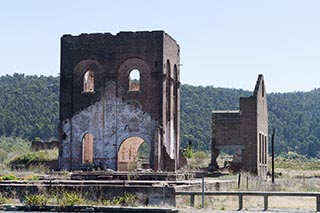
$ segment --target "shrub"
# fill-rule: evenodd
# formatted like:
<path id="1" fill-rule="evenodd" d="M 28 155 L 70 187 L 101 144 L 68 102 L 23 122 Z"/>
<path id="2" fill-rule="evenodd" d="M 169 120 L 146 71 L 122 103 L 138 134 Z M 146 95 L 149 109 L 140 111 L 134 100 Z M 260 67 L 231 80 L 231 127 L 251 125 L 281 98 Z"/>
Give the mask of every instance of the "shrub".
<path id="1" fill-rule="evenodd" d="M 7 204 L 11 203 L 9 199 L 5 197 L 4 197 L 2 193 L 0 193 L 0 205 Z"/>
<path id="2" fill-rule="evenodd" d="M 30 164 L 34 163 L 38 164 L 45 161 L 56 160 L 58 159 L 58 149 L 54 149 L 50 150 L 42 150 L 34 152 L 29 152 L 16 157 L 9 161 L 9 163 L 11 166 L 16 165 L 24 165 L 25 167 L 29 167 L 30 165 Z"/>
<path id="3" fill-rule="evenodd" d="M 58 195 L 56 196 L 58 205 L 63 206 L 73 206 L 77 204 L 77 205 L 85 203 L 85 201 L 78 193 L 74 192 L 65 192 L 60 195 Z"/>
<path id="4" fill-rule="evenodd" d="M 188 165 L 189 163 L 190 168 L 203 168 L 207 167 L 210 162 L 210 157 L 208 153 L 202 151 L 198 151 L 193 153 L 193 157 L 189 160 Z"/>
<path id="5" fill-rule="evenodd" d="M 304 156 L 294 152 L 289 151 L 287 154 L 287 158 L 290 159 L 297 159 L 302 160 L 306 160 L 308 159 Z"/>
<path id="6" fill-rule="evenodd" d="M 200 152 L 195 152 L 193 158 L 195 159 L 195 163 L 198 165 L 202 165 L 208 158 L 208 154 L 202 151 L 198 151 Z"/>
<path id="7" fill-rule="evenodd" d="M 136 205 L 137 197 L 135 195 L 125 192 L 123 196 L 118 196 L 114 197 L 110 200 L 102 200 L 102 204 L 107 206 L 111 205 L 122 206 L 134 206 Z"/>
<path id="8" fill-rule="evenodd" d="M 187 158 L 192 158 L 193 154 L 193 150 L 191 145 L 188 145 L 184 151 L 184 156 Z"/>
<path id="9" fill-rule="evenodd" d="M 45 195 L 41 194 L 38 194 L 34 195 L 26 196 L 26 205 L 31 206 L 42 206 L 47 205 L 48 201 L 48 199 Z"/>
<path id="10" fill-rule="evenodd" d="M 26 176 L 22 179 L 30 181 L 36 180 L 39 180 L 39 177 L 36 175 L 30 174 Z"/>
<path id="11" fill-rule="evenodd" d="M 134 206 L 136 200 L 136 196 L 132 194 L 125 192 L 123 196 L 119 196 L 114 198 L 113 201 L 114 204 L 116 205 L 120 204 L 121 205 L 130 206 Z"/>
<path id="12" fill-rule="evenodd" d="M 18 178 L 13 174 L 8 174 L 3 176 L 2 175 L 2 180 L 19 180 L 19 178 Z"/>

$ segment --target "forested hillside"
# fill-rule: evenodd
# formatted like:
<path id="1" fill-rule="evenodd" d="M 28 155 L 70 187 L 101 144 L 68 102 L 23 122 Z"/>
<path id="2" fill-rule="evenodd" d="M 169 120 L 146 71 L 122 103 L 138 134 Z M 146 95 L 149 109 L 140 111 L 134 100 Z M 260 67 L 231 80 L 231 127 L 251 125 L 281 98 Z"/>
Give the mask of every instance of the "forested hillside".
<path id="1" fill-rule="evenodd" d="M 215 88 L 211 86 L 198 86 L 182 85 L 181 88 L 181 140 L 182 138 L 181 144 L 185 147 L 188 143 L 189 139 L 192 143 L 194 149 L 199 150 L 210 150 L 211 145 L 212 121 L 212 110 L 235 110 L 239 108 L 239 96 L 247 96 L 251 94 L 250 92 L 241 90 L 220 88 Z"/>
<path id="2" fill-rule="evenodd" d="M 311 157 L 315 157 L 320 158 L 320 89 L 315 89 L 309 92 L 299 92 L 280 94 L 282 93 L 269 94 L 268 98 L 269 120 L 269 129 L 271 130 L 272 126 L 276 128 L 276 153 L 292 151 Z"/>
<path id="3" fill-rule="evenodd" d="M 59 77 L 31 76 L 26 76 L 23 74 L 15 74 L 12 76 L 7 75 L 0 77 L 0 136 L 19 136 L 27 139 L 32 140 L 36 137 L 46 140 L 57 137 L 58 118 L 59 106 Z M 274 126 L 276 129 L 276 154 L 286 153 L 291 151 L 311 157 L 320 157 L 320 90 L 316 89 L 309 92 L 277 93 L 268 94 L 269 122 L 269 134 Z M 189 141 L 192 141 L 194 149 L 208 151 L 211 145 L 211 124 L 212 110 L 237 110 L 239 107 L 239 96 L 249 96 L 253 92 L 236 89 L 218 88 L 211 86 L 201 86 L 181 85 L 181 146 L 185 148 Z"/>
<path id="4" fill-rule="evenodd" d="M 23 74 L 15 74 L 12 76 L 7 75 L 0 77 L 0 136 L 19 136 L 27 139 L 32 140 L 36 137 L 40 137 L 46 140 L 57 137 L 57 129 L 59 110 L 59 105 L 58 101 L 59 93 L 59 77 L 31 76 L 26 76 Z"/>
<path id="5" fill-rule="evenodd" d="M 267 96 L 268 101 L 269 121 L 269 139 L 271 139 L 272 130 L 274 127 L 276 131 L 275 146 L 275 151 L 277 155 L 291 151 L 310 157 L 320 157 L 320 89 L 316 89 L 309 92 L 277 93 L 272 93 Z M 215 88 L 211 86 L 204 87 L 200 86 L 195 87 L 188 85 L 182 85 L 181 90 L 181 132 L 182 146 L 187 146 L 189 139 L 193 142 L 195 149 L 206 150 L 210 150 L 211 136 L 212 110 L 239 110 L 239 96 L 252 96 L 252 92 L 245 91 L 237 89 Z"/>

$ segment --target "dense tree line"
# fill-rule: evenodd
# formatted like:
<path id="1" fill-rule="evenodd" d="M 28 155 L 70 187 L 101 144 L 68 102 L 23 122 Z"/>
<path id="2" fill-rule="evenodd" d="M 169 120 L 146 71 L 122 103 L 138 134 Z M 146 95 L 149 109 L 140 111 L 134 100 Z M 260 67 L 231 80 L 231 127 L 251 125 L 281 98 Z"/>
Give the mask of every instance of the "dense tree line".
<path id="1" fill-rule="evenodd" d="M 271 139 L 271 134 L 274 127 L 276 131 L 275 144 L 275 153 L 278 155 L 290 152 L 295 152 L 299 154 L 314 158 L 320 158 L 320 89 L 315 89 L 309 92 L 275 93 L 268 94 L 269 130 L 269 139 Z M 181 90 L 181 145 L 186 147 L 190 139 L 193 143 L 195 149 L 206 150 L 210 150 L 211 138 L 212 110 L 239 110 L 239 96 L 252 96 L 252 92 L 237 89 L 217 88 L 210 86 L 205 87 L 199 86 L 182 85 Z"/>
<path id="2" fill-rule="evenodd" d="M 180 112 L 181 116 L 181 144 L 184 148 L 191 141 L 194 149 L 199 150 L 210 150 L 211 145 L 212 123 L 212 110 L 235 110 L 239 108 L 239 96 L 246 96 L 250 94 L 248 91 L 232 89 L 219 88 L 215 88 L 212 86 L 199 86 L 181 85 L 181 108 Z"/>
<path id="3" fill-rule="evenodd" d="M 8 75 L 0 77 L 0 136 L 18 136 L 32 141 L 36 136 L 46 140 L 57 137 L 59 102 L 59 77 L 33 76 L 26 76 L 23 74 L 15 74 L 12 76 Z M 272 133 L 272 128 L 276 128 L 276 154 L 287 153 L 290 151 L 310 157 L 320 157 L 320 89 L 315 89 L 309 92 L 275 93 L 268 94 L 269 124 L 269 133 Z M 252 95 L 252 91 L 246 91 L 239 89 L 218 88 L 211 86 L 201 86 L 181 85 L 181 146 L 186 147 L 191 140 L 194 149 L 206 151 L 210 150 L 211 140 L 212 110 L 237 110 L 239 107 L 239 97 Z"/>
<path id="4" fill-rule="evenodd" d="M 276 130 L 276 141 L 275 145 L 277 154 L 283 153 L 294 152 L 314 158 L 320 158 L 320 89 L 315 89 L 309 92 L 278 93 L 269 94 L 268 97 L 269 121 L 269 130 L 274 127 Z"/>
<path id="5" fill-rule="evenodd" d="M 15 74 L 12 76 L 8 75 L 0 77 L 0 136 L 17 136 L 32 140 L 36 137 L 39 137 L 45 140 L 57 137 L 57 131 L 59 108 L 59 78 L 50 76 L 49 77 L 41 76 L 26 76 L 23 74 Z"/>

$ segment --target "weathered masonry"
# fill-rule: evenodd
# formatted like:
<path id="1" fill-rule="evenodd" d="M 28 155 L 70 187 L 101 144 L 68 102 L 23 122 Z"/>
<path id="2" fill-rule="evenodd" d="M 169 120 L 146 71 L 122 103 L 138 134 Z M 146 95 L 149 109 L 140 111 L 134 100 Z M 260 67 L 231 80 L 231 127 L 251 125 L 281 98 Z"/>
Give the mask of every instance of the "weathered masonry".
<path id="1" fill-rule="evenodd" d="M 213 123 L 211 161 L 209 169 L 214 170 L 219 169 L 216 160 L 221 150 L 232 150 L 234 154 L 233 156 L 233 160 L 230 165 L 232 169 L 249 171 L 257 174 L 262 177 L 266 177 L 268 166 L 268 122 L 267 99 L 263 75 L 259 75 L 253 94 L 253 96 L 240 98 L 240 111 L 213 111 L 213 115 L 212 119 Z"/>
<path id="2" fill-rule="evenodd" d="M 148 167 L 156 171 L 175 171 L 179 166 L 179 142 L 180 118 L 179 114 L 180 100 L 180 71 L 179 67 L 180 57 L 180 48 L 176 41 L 163 31 L 153 31 L 151 32 L 121 32 L 115 35 L 109 33 L 89 34 L 82 34 L 78 36 L 64 35 L 61 39 L 60 105 L 60 121 L 61 145 L 59 162 L 61 169 L 84 169 L 101 166 L 115 170 L 120 170 L 132 169 L 132 165 L 136 165 L 138 151 L 141 144 L 146 144 L 149 160 Z"/>

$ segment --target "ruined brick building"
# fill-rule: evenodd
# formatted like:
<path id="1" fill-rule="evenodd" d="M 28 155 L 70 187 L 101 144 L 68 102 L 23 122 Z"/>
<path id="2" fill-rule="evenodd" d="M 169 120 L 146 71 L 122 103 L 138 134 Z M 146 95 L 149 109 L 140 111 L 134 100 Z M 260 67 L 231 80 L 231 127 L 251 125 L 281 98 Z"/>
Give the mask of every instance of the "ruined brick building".
<path id="1" fill-rule="evenodd" d="M 64 35 L 61 39 L 60 105 L 60 121 L 61 145 L 59 162 L 61 169 L 79 169 L 88 168 L 98 165 L 115 170 L 124 170 L 129 163 L 136 163 L 137 151 L 142 143 L 146 143 L 149 148 L 149 167 L 156 171 L 162 170 L 175 171 L 179 166 L 179 136 L 180 122 L 179 118 L 180 96 L 179 80 L 180 76 L 179 70 L 180 50 L 176 41 L 163 31 L 154 31 L 150 32 L 121 32 L 115 35 L 109 33 L 99 34 L 82 34 L 78 36 Z"/>
<path id="2" fill-rule="evenodd" d="M 213 111 L 212 118 L 213 126 L 211 155 L 212 153 L 211 162 L 209 168 L 211 170 L 216 170 L 218 167 L 216 160 L 221 150 L 233 150 L 233 160 L 231 163 L 231 168 L 248 171 L 255 173 L 262 177 L 266 177 L 268 165 L 268 122 L 267 99 L 263 75 L 259 75 L 254 89 L 253 96 L 240 98 L 240 111 Z"/>

